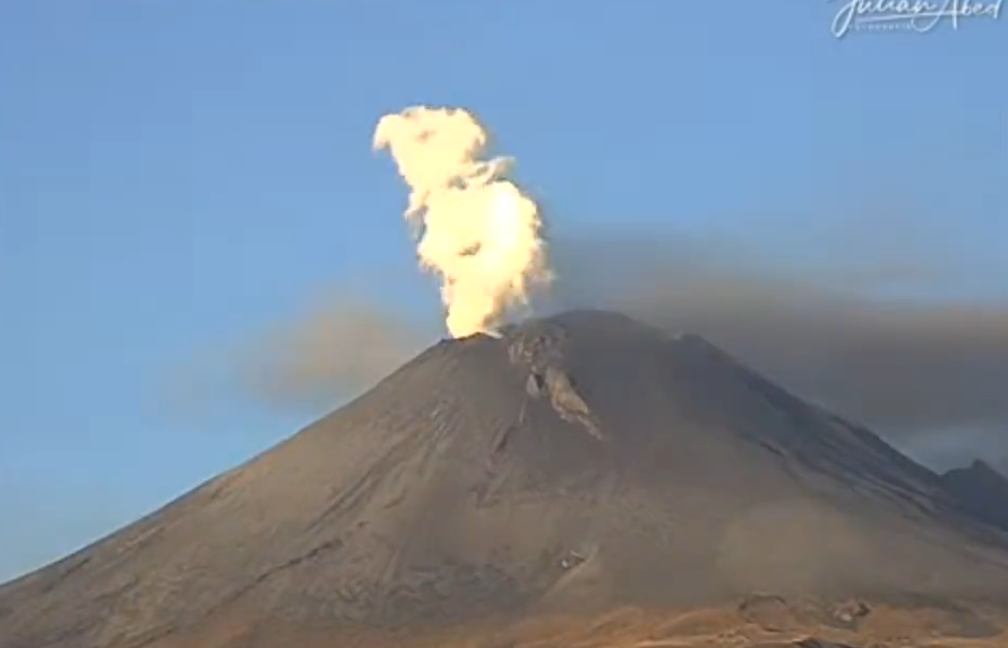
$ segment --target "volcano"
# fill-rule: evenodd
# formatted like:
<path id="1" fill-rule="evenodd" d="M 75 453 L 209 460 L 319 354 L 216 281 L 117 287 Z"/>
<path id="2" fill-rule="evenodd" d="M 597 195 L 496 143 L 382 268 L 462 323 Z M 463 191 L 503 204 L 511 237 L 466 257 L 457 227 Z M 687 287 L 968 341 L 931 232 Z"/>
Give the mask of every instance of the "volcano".
<path id="1" fill-rule="evenodd" d="M 308 628 L 331 637 L 350 629 L 452 626 L 553 613 L 595 613 L 626 606 L 684 608 L 720 605 L 760 591 L 780 596 L 881 601 L 973 601 L 1002 606 L 1008 603 L 1008 535 L 958 503 L 936 474 L 903 456 L 866 429 L 798 399 L 696 335 L 664 333 L 616 313 L 578 310 L 505 328 L 498 337 L 479 335 L 435 344 L 349 404 L 246 463 L 76 554 L 0 588 L 0 644 L 5 648 L 138 648 L 142 646 L 266 646 L 267 627 Z M 274 645 L 307 645 L 294 639 Z"/>

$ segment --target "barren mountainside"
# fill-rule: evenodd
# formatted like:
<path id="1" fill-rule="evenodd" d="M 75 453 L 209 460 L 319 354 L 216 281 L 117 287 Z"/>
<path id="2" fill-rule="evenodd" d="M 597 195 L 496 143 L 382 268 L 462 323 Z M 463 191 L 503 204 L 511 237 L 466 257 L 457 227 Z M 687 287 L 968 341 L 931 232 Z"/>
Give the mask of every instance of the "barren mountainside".
<path id="1" fill-rule="evenodd" d="M 445 625 L 550 612 L 593 612 L 623 606 L 705 607 L 759 592 L 842 600 L 854 596 L 889 602 L 963 600 L 1008 602 L 1008 535 L 981 521 L 948 492 L 940 477 L 900 455 L 871 432 L 791 396 L 695 335 L 670 336 L 615 313 L 579 310 L 510 327 L 498 338 L 481 335 L 435 344 L 355 401 L 238 468 L 221 475 L 164 508 L 54 565 L 0 588 L 0 645 L 4 648 L 138 648 L 192 637 L 224 618 L 257 627 L 273 623 L 318 628 Z M 216 646 L 240 645 L 222 634 Z M 257 645 L 254 631 L 241 645 Z"/>

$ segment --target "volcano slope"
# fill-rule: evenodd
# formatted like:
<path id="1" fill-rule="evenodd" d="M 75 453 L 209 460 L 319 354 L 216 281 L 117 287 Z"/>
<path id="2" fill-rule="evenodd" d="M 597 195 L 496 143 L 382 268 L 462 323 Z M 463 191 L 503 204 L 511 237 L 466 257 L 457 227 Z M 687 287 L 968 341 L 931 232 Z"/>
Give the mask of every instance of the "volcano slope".
<path id="1" fill-rule="evenodd" d="M 447 626 L 562 612 L 591 613 L 624 606 L 684 608 L 715 605 L 760 591 L 791 597 L 839 599 L 853 596 L 898 605 L 969 600 L 1001 606 L 1008 600 L 1008 535 L 958 509 L 936 475 L 902 456 L 870 432 L 792 397 L 695 335 L 670 336 L 615 313 L 579 310 L 509 328 L 498 338 L 480 335 L 433 345 L 358 399 L 238 468 L 219 476 L 168 506 L 66 559 L 0 588 L 0 646 L 7 648 L 63 648 L 195 645 L 264 645 L 267 627 L 313 628 L 329 637 L 360 628 Z M 306 645 L 293 637 L 275 645 Z M 225 628 L 245 627 L 239 638 Z"/>

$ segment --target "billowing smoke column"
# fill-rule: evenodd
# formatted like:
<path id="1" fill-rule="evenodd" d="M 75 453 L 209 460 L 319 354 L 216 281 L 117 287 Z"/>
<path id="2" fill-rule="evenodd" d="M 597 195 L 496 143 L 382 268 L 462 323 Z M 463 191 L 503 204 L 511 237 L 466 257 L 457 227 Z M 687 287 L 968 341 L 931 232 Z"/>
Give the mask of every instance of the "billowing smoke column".
<path id="1" fill-rule="evenodd" d="M 441 298 L 447 309 L 446 325 L 452 337 L 459 338 L 482 332 L 490 334 L 514 308 L 527 307 L 532 294 L 552 282 L 545 243 L 541 237 L 542 222 L 537 204 L 506 176 L 513 161 L 509 158 L 482 159 L 488 144 L 488 132 L 470 112 L 461 109 L 415 106 L 396 114 L 385 115 L 378 123 L 374 136 L 375 151 L 388 148 L 411 192 L 405 217 L 418 228 L 418 258 L 422 268 L 437 273 L 442 279 Z"/>

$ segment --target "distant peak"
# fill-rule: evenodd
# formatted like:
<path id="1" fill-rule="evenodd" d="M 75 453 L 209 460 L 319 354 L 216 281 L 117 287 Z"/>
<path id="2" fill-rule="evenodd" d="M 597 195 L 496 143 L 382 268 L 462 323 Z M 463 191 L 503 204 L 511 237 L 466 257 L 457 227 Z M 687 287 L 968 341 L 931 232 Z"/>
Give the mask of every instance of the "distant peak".
<path id="1" fill-rule="evenodd" d="M 955 479 L 959 477 L 968 477 L 974 479 L 979 479 L 990 482 L 1008 483 L 1008 477 L 985 461 L 981 459 L 974 459 L 969 465 L 951 469 L 945 472 L 943 477 Z"/>
<path id="2" fill-rule="evenodd" d="M 991 476 L 995 476 L 1001 479 L 1005 479 L 1005 476 L 999 471 L 982 459 L 976 459 L 969 465 L 969 470 L 974 472 Z"/>
<path id="3" fill-rule="evenodd" d="M 973 470 L 984 471 L 993 471 L 992 467 L 984 461 L 980 459 L 976 459 L 970 464 L 969 468 Z"/>

